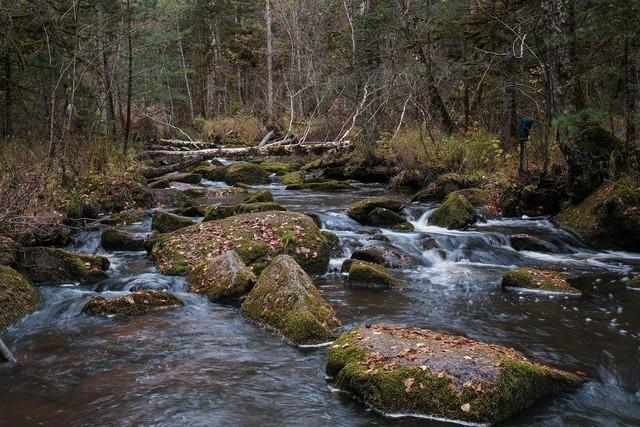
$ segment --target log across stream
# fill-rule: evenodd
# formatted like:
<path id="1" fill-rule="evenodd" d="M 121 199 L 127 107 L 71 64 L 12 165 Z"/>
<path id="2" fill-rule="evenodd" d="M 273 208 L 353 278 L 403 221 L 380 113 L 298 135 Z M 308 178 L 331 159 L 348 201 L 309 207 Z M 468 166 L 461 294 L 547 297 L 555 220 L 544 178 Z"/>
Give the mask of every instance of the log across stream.
<path id="1" fill-rule="evenodd" d="M 297 348 L 285 343 L 277 336 L 242 319 L 237 307 L 210 303 L 201 297 L 188 293 L 185 278 L 160 275 L 144 252 L 108 252 L 100 247 L 101 224 L 93 230 L 78 232 L 70 250 L 103 254 L 111 259 L 110 278 L 92 286 L 38 286 L 39 308 L 3 333 L 2 340 L 19 355 L 17 364 L 0 364 L 0 425 L 85 425 L 89 419 L 95 425 L 163 425 L 300 426 L 438 426 L 440 422 L 410 418 L 398 419 L 381 416 L 329 387 L 324 371 L 324 348 Z M 276 182 L 268 186 L 278 202 L 295 211 L 317 213 L 324 228 L 340 236 L 341 254 L 332 259 L 330 273 L 313 279 L 326 300 L 332 304 L 346 329 L 361 323 L 396 323 L 467 335 L 472 338 L 514 347 L 538 359 L 572 370 L 588 373 L 588 382 L 578 391 L 544 400 L 503 425 L 640 425 L 640 371 L 638 365 L 640 342 L 640 294 L 627 290 L 625 282 L 632 272 L 640 272 L 640 254 L 594 251 L 544 218 L 494 220 L 467 231 L 448 231 L 425 223 L 435 205 L 423 204 L 410 205 L 405 212 L 417 230 L 409 234 L 362 226 L 345 216 L 345 206 L 353 200 L 386 193 L 382 186 L 361 184 L 356 191 L 336 195 L 287 190 Z M 339 269 L 342 261 L 363 244 L 372 244 L 375 233 L 386 237 L 375 244 L 389 244 L 417 260 L 414 267 L 390 271 L 404 284 L 397 290 L 375 292 L 345 289 Z M 186 306 L 173 311 L 126 319 L 94 318 L 80 314 L 82 305 L 98 291 L 115 296 L 142 287 L 171 290 L 183 299 Z M 502 273 L 516 265 L 563 269 L 586 295 L 578 300 L 550 296 L 502 293 L 499 283 Z M 510 235 L 528 233 L 552 244 L 555 253 L 517 252 L 510 245 Z M 122 228 L 145 236 L 150 230 L 150 219 Z M 429 236 L 437 241 L 437 249 L 426 249 L 422 243 Z M 224 184 L 205 181 L 203 185 L 220 187 Z"/>

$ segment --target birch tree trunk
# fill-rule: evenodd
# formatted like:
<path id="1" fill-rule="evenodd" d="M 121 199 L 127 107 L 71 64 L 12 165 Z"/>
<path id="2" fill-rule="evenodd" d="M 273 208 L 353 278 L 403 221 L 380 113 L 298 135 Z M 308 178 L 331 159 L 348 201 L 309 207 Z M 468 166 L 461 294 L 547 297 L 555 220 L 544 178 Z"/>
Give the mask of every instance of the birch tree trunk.
<path id="1" fill-rule="evenodd" d="M 272 21 L 271 0 L 265 0 L 265 11 L 266 31 L 267 53 L 267 112 L 269 120 L 272 120 L 274 114 L 273 101 L 273 51 L 272 40 L 273 36 L 272 31 Z"/>

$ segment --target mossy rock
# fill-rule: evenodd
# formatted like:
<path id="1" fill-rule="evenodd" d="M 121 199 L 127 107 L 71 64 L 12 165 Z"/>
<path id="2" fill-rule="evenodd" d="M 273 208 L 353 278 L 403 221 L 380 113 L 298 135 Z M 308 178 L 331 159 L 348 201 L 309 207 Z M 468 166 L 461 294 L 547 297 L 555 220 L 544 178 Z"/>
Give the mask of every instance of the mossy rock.
<path id="1" fill-rule="evenodd" d="M 193 206 L 175 209 L 171 213 L 181 216 L 186 217 L 193 218 L 200 217 L 204 217 L 211 208 L 211 206 L 207 205 L 199 205 L 197 206 Z"/>
<path id="2" fill-rule="evenodd" d="M 189 275 L 190 290 L 191 292 L 205 296 L 212 302 L 223 302 L 236 300 L 248 294 L 256 282 L 256 277 L 252 270 L 246 266 L 242 260 L 235 251 L 228 251 L 220 255 L 214 256 L 208 259 L 202 267 L 195 270 Z"/>
<path id="3" fill-rule="evenodd" d="M 340 254 L 341 252 L 340 242 L 340 238 L 334 233 L 327 231 L 322 230 L 321 233 L 325 238 L 330 249 L 330 254 L 336 256 Z"/>
<path id="4" fill-rule="evenodd" d="M 0 265 L 11 265 L 15 263 L 19 247 L 18 243 L 8 237 L 0 236 Z"/>
<path id="5" fill-rule="evenodd" d="M 397 231 L 409 232 L 414 230 L 413 225 L 400 215 L 386 208 L 375 208 L 367 217 L 365 224 L 373 226 L 391 228 Z"/>
<path id="6" fill-rule="evenodd" d="M 300 345 L 318 344 L 331 340 L 334 336 L 334 330 L 341 325 L 332 308 L 322 297 L 307 274 L 296 262 L 293 258 L 287 255 L 280 255 L 273 260 L 260 276 L 255 286 L 241 306 L 241 312 L 246 318 L 280 332 L 288 341 Z"/>
<path id="7" fill-rule="evenodd" d="M 640 291 L 640 275 L 636 275 L 628 281 L 627 286 L 630 290 L 636 291 Z"/>
<path id="8" fill-rule="evenodd" d="M 571 296 L 581 296 L 581 292 L 569 285 L 564 277 L 558 273 L 553 271 L 519 268 L 508 272 L 503 275 L 502 284 L 503 289 L 510 290 L 540 292 Z"/>
<path id="9" fill-rule="evenodd" d="M 156 189 L 154 190 L 161 189 L 167 189 L 171 187 L 171 184 L 169 180 L 165 179 L 159 179 L 161 180 L 156 180 L 148 184 L 149 189 Z"/>
<path id="10" fill-rule="evenodd" d="M 576 388 L 583 382 L 578 376 L 535 362 L 513 349 L 484 343 L 457 336 L 439 333 L 424 329 L 415 329 L 389 325 L 359 326 L 337 339 L 328 350 L 326 372 L 331 376 L 336 387 L 353 395 L 382 412 L 390 414 L 414 414 L 475 423 L 495 424 L 527 408 L 540 398 L 559 392 Z"/>
<path id="11" fill-rule="evenodd" d="M 363 224 L 367 222 L 369 216 L 375 209 L 382 208 L 386 209 L 397 214 L 401 213 L 404 205 L 400 199 L 389 197 L 376 197 L 374 198 L 370 198 L 355 202 L 348 206 L 347 211 L 348 216 L 357 221 Z"/>
<path id="12" fill-rule="evenodd" d="M 419 202 L 417 203 L 430 202 L 444 200 L 448 195 L 454 192 L 470 187 L 471 184 L 467 178 L 461 175 L 454 173 L 449 173 L 438 176 L 435 181 L 419 192 L 412 197 L 412 202 Z"/>
<path id="13" fill-rule="evenodd" d="M 60 284 L 74 282 L 86 284 L 95 283 L 108 278 L 106 271 L 109 267 L 109 260 L 104 257 L 92 255 L 72 253 L 61 249 L 42 247 L 27 247 L 19 250 L 16 270 L 33 282 L 44 282 L 52 284 Z"/>
<path id="14" fill-rule="evenodd" d="M 170 213 L 161 211 L 157 211 L 153 213 L 152 225 L 152 229 L 157 231 L 160 233 L 169 233 L 178 230 L 182 228 L 191 226 L 196 223 L 191 219 Z"/>
<path id="15" fill-rule="evenodd" d="M 212 207 L 207 213 L 203 221 L 203 222 L 207 222 L 226 218 L 245 213 L 253 213 L 275 211 L 286 211 L 287 209 L 282 205 L 274 203 L 249 203 L 251 204 L 231 205 L 224 204 Z"/>
<path id="16" fill-rule="evenodd" d="M 286 174 L 281 178 L 281 182 L 282 184 L 287 186 L 294 185 L 303 184 L 305 180 L 305 176 L 304 172 L 298 171 L 294 172 L 290 172 Z"/>
<path id="17" fill-rule="evenodd" d="M 310 274 L 324 274 L 327 270 L 330 257 L 330 245 L 311 218 L 303 214 L 291 212 L 270 211 L 237 215 L 220 220 L 205 222 L 199 225 L 188 227 L 154 239 L 151 254 L 163 274 L 187 275 L 204 263 L 208 257 L 218 255 L 230 250 L 235 250 L 244 262 L 258 274 L 278 254 L 289 254 Z"/>
<path id="18" fill-rule="evenodd" d="M 153 199 L 153 195 L 146 184 L 141 183 L 142 178 L 135 176 L 111 176 L 107 177 L 99 176 L 94 180 L 90 178 L 88 181 L 93 183 L 88 184 L 89 193 L 87 197 L 91 204 L 103 212 L 118 212 L 137 207 L 141 207 L 145 208 L 151 206 Z"/>
<path id="19" fill-rule="evenodd" d="M 474 224 L 478 218 L 476 211 L 470 202 L 464 197 L 458 194 L 450 194 L 445 200 L 440 207 L 436 209 L 429 219 L 429 224 L 449 229 L 453 229 L 462 230 Z"/>
<path id="20" fill-rule="evenodd" d="M 476 188 L 469 188 L 456 191 L 450 194 L 456 194 L 462 196 L 467 199 L 472 206 L 478 208 L 486 206 L 489 204 L 491 197 L 491 193 L 487 190 Z"/>
<path id="21" fill-rule="evenodd" d="M 243 162 L 234 163 L 226 167 L 225 172 L 225 181 L 230 185 L 244 184 L 253 185 L 267 184 L 270 182 L 269 175 L 266 171 L 259 166 L 251 163 Z"/>
<path id="22" fill-rule="evenodd" d="M 190 170 L 190 172 L 200 175 L 202 178 L 213 181 L 219 181 L 224 180 L 224 172 L 225 168 L 221 166 L 216 166 L 212 165 L 205 161 L 204 163 Z"/>
<path id="23" fill-rule="evenodd" d="M 120 251 L 140 251 L 144 250 L 144 239 L 138 238 L 133 234 L 111 228 L 103 231 L 101 235 L 101 245 L 105 250 Z"/>
<path id="24" fill-rule="evenodd" d="M 197 187 L 192 187 L 194 188 L 190 188 L 182 190 L 182 193 L 189 198 L 196 199 L 206 197 L 209 191 L 207 188 Z"/>
<path id="25" fill-rule="evenodd" d="M 111 225 L 126 225 L 143 222 L 146 219 L 147 215 L 146 211 L 143 209 L 132 209 L 134 210 L 129 210 L 112 214 L 110 217 L 100 221 L 104 224 Z"/>
<path id="26" fill-rule="evenodd" d="M 348 267 L 348 272 L 347 287 L 354 289 L 389 290 L 396 286 L 396 282 L 385 270 L 382 266 L 375 264 L 358 260 L 353 260 Z"/>
<path id="27" fill-rule="evenodd" d="M 366 248 L 361 248 L 354 251 L 351 256 L 351 259 L 358 260 L 379 265 L 384 267 L 388 267 L 389 263 L 386 257 L 385 252 L 383 249 L 376 247 L 364 247 Z"/>
<path id="28" fill-rule="evenodd" d="M 261 190 L 250 194 L 245 201 L 246 204 L 255 203 L 264 203 L 273 202 L 274 200 L 272 193 L 268 190 Z"/>
<path id="29" fill-rule="evenodd" d="M 297 170 L 299 167 L 298 163 L 279 162 L 273 161 L 261 161 L 257 164 L 268 173 L 274 173 L 280 175 L 284 175 L 287 173 Z"/>
<path id="30" fill-rule="evenodd" d="M 303 182 L 303 183 L 287 185 L 286 190 L 312 190 L 318 192 L 324 192 L 328 193 L 350 191 L 355 189 L 355 187 L 348 183 L 342 181 L 332 180 L 321 180 L 323 181 L 311 182 Z"/>
<path id="31" fill-rule="evenodd" d="M 625 177 L 614 183 L 603 185 L 580 203 L 566 208 L 555 218 L 559 225 L 577 235 L 588 243 L 599 248 L 640 251 L 640 184 L 637 180 Z"/>
<path id="32" fill-rule="evenodd" d="M 205 215 L 203 222 L 207 222 L 227 218 L 236 215 L 238 209 L 238 205 L 222 204 L 213 206 L 209 209 Z"/>
<path id="33" fill-rule="evenodd" d="M 285 211 L 288 209 L 280 204 L 274 203 L 252 203 L 246 204 L 238 205 L 237 214 L 250 213 L 266 212 L 273 211 Z"/>
<path id="34" fill-rule="evenodd" d="M 196 185 L 202 181 L 202 175 L 195 173 L 181 173 L 177 174 L 173 174 L 164 176 L 159 179 L 162 180 L 166 180 L 170 182 L 176 182 Z"/>
<path id="35" fill-rule="evenodd" d="M 126 295 L 113 298 L 105 298 L 101 296 L 94 297 L 85 304 L 82 311 L 85 314 L 96 316 L 131 316 L 142 315 L 183 306 L 184 304 L 181 300 L 172 294 L 165 291 L 143 290 L 132 292 Z"/>
<path id="36" fill-rule="evenodd" d="M 11 325 L 21 317 L 29 313 L 34 310 L 37 304 L 37 294 L 27 279 L 11 267 L 0 265 L 0 331 Z"/>

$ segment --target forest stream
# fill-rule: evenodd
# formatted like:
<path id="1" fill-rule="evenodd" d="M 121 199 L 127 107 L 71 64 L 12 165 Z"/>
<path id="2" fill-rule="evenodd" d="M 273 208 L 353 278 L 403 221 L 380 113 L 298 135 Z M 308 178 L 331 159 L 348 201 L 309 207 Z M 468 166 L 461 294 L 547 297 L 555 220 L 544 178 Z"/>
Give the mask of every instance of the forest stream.
<path id="1" fill-rule="evenodd" d="M 244 320 L 237 306 L 216 304 L 189 292 L 185 278 L 161 275 L 145 252 L 109 252 L 100 247 L 100 232 L 106 227 L 97 221 L 75 235 L 70 251 L 103 255 L 110 259 L 109 279 L 93 285 L 38 285 L 39 305 L 35 312 L 14 324 L 2 335 L 5 342 L 16 354 L 20 363 L 0 365 L 1 425 L 131 425 L 322 426 L 443 426 L 441 421 L 377 413 L 331 386 L 325 373 L 325 346 L 299 347 L 287 343 L 275 334 Z M 404 213 L 416 230 L 405 234 L 361 225 L 345 215 L 346 206 L 355 200 L 389 193 L 381 185 L 359 184 L 357 191 L 331 194 L 288 190 L 275 179 L 272 184 L 253 188 L 271 190 L 276 201 L 292 211 L 318 214 L 323 228 L 340 236 L 341 256 L 332 258 L 329 273 L 313 279 L 324 298 L 333 306 L 345 332 L 362 323 L 392 323 L 431 329 L 516 348 L 530 357 L 567 370 L 585 372 L 587 380 L 578 390 L 544 399 L 502 425 L 577 425 L 640 426 L 640 294 L 624 286 L 632 272 L 640 272 L 640 253 L 595 251 L 545 218 L 497 219 L 479 223 L 467 231 L 452 231 L 426 224 L 436 204 L 409 204 Z M 388 292 L 348 289 L 340 272 L 341 263 L 363 244 L 392 246 L 415 261 L 413 268 L 388 270 L 402 285 Z M 98 318 L 81 314 L 82 307 L 97 291 L 112 297 L 139 288 L 164 289 L 177 294 L 186 304 L 179 309 L 131 318 Z M 561 270 L 583 294 L 582 298 L 503 291 L 500 285 L 502 274 L 516 266 Z M 523 233 L 540 238 L 553 247 L 553 253 L 517 251 L 510 246 L 510 236 Z M 151 210 L 146 221 L 119 228 L 144 236 L 151 234 Z M 436 239 L 435 249 L 424 248 L 424 238 Z M 219 182 L 203 181 L 204 186 L 225 186 Z M 173 183 L 174 187 L 186 188 L 190 185 Z"/>

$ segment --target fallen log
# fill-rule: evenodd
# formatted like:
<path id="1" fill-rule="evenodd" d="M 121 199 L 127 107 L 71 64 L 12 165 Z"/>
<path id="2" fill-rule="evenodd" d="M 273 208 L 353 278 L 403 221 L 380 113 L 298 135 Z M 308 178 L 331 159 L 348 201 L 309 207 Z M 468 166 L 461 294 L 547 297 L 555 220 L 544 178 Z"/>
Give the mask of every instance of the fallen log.
<path id="1" fill-rule="evenodd" d="M 198 150 L 203 149 L 217 148 L 219 145 L 215 143 L 198 141 L 191 141 L 172 139 L 161 139 L 156 143 L 160 145 L 165 145 L 183 148 L 194 149 Z"/>
<path id="2" fill-rule="evenodd" d="M 162 155 L 171 154 L 181 154 L 196 153 L 195 157 L 192 157 L 180 162 L 169 164 L 169 165 L 146 169 L 141 172 L 142 176 L 148 179 L 150 179 L 162 176 L 172 172 L 183 171 L 208 159 L 208 157 L 204 155 L 198 155 L 199 151 L 154 151 L 157 153 L 162 153 Z M 148 151 L 140 154 L 150 153 L 154 153 L 153 151 Z"/>
<path id="3" fill-rule="evenodd" d="M 1 338 L 0 340 L 0 362 L 3 361 L 13 363 L 17 362 L 16 361 L 16 359 L 12 353 L 2 340 Z"/>
<path id="4" fill-rule="evenodd" d="M 268 132 L 258 145 L 258 147 L 262 147 L 266 145 L 272 137 L 276 131 L 272 130 Z"/>
<path id="5" fill-rule="evenodd" d="M 146 158 L 153 158 L 156 156 L 166 156 L 189 157 L 196 156 L 201 159 L 225 158 L 228 159 L 240 159 L 252 157 L 288 155 L 320 154 L 332 150 L 345 150 L 351 147 L 350 141 L 337 142 L 308 142 L 283 145 L 271 144 L 261 147 L 249 147 L 227 148 L 212 149 L 188 151 L 171 151 L 163 150 L 147 151 L 140 154 Z"/>

